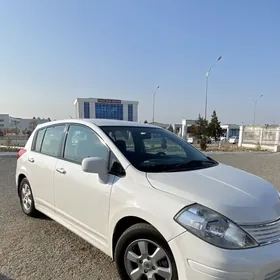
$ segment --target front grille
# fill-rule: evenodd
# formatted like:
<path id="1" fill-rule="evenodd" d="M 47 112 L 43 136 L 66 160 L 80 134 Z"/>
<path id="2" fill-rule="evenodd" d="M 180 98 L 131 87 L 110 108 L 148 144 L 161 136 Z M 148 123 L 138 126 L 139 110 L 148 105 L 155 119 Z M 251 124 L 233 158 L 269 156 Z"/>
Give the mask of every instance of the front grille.
<path id="1" fill-rule="evenodd" d="M 279 280 L 280 278 L 280 270 L 276 270 L 278 271 L 275 271 L 266 275 L 265 280 Z"/>
<path id="2" fill-rule="evenodd" d="M 248 233 L 261 245 L 265 245 L 273 243 L 280 241 L 280 218 L 279 220 L 272 222 L 264 224 L 246 225 L 240 226 Z"/>

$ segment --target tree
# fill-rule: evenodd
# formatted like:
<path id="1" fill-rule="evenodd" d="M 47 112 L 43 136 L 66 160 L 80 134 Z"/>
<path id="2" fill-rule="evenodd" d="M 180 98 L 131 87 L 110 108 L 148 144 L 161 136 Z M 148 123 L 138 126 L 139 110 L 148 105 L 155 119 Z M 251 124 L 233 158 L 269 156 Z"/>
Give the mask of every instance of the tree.
<path id="1" fill-rule="evenodd" d="M 208 122 L 207 120 L 202 117 L 201 117 L 200 113 L 199 116 L 196 122 L 195 127 L 195 136 L 199 137 L 203 138 L 201 137 L 205 137 L 207 136 Z"/>
<path id="2" fill-rule="evenodd" d="M 174 132 L 173 128 L 170 124 L 167 129 L 168 131 L 173 132 Z"/>
<path id="3" fill-rule="evenodd" d="M 197 130 L 196 125 L 192 124 L 194 125 L 191 125 L 191 126 L 187 128 L 187 133 L 192 136 L 196 136 Z"/>
<path id="4" fill-rule="evenodd" d="M 146 120 L 143 122 L 146 124 L 149 122 Z"/>
<path id="5" fill-rule="evenodd" d="M 223 135 L 223 131 L 222 129 L 215 110 L 214 110 L 212 115 L 211 120 L 208 126 L 208 136 L 211 137 L 215 138 L 215 140 L 217 140 Z"/>
<path id="6" fill-rule="evenodd" d="M 196 136 L 200 138 L 200 146 L 202 150 L 206 150 L 207 146 L 207 139 L 206 141 L 207 135 L 208 125 L 208 121 L 199 114 L 199 116 L 196 122 Z"/>
<path id="7" fill-rule="evenodd" d="M 10 134 L 11 133 L 18 135 L 20 132 L 21 131 L 17 128 L 11 128 L 10 130 Z"/>

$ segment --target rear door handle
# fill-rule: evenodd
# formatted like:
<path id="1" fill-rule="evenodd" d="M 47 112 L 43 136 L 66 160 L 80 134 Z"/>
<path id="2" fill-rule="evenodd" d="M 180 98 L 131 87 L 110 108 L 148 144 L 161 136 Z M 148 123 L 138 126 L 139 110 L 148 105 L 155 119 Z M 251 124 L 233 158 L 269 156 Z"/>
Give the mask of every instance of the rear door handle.
<path id="1" fill-rule="evenodd" d="M 66 170 L 63 168 L 57 168 L 56 171 L 62 174 L 66 174 Z"/>
<path id="2" fill-rule="evenodd" d="M 36 162 L 35 161 L 34 158 L 28 158 L 28 161 L 32 163 Z"/>

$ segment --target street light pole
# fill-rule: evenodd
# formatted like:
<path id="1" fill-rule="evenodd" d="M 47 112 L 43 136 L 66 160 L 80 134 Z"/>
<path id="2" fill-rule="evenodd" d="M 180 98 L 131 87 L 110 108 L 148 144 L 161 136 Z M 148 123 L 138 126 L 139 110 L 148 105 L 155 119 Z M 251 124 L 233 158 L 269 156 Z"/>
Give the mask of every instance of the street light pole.
<path id="1" fill-rule="evenodd" d="M 155 110 L 155 98 L 157 91 L 160 87 L 159 85 L 158 85 L 153 93 L 153 115 L 152 122 L 154 122 Z"/>
<path id="2" fill-rule="evenodd" d="M 206 83 L 205 98 L 205 119 L 207 119 L 207 113 L 208 97 L 208 85 L 209 75 L 214 66 L 216 65 L 218 61 L 222 59 L 222 56 L 219 56 L 217 60 L 215 62 L 209 69 L 206 73 L 205 76 L 206 74 Z"/>
<path id="3" fill-rule="evenodd" d="M 253 125 L 255 128 L 256 114 L 257 104 L 258 100 L 259 99 L 263 97 L 263 94 L 261 94 L 258 99 L 256 99 L 254 100 L 251 98 L 254 102 L 254 112 L 253 121 Z"/>

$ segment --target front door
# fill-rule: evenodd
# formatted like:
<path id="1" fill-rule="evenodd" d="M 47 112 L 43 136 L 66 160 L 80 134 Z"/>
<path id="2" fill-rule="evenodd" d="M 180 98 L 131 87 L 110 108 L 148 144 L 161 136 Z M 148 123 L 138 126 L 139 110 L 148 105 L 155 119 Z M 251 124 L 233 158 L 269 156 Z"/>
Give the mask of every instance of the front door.
<path id="1" fill-rule="evenodd" d="M 108 160 L 109 156 L 109 149 L 90 127 L 74 124 L 69 126 L 64 152 L 63 158 L 58 161 L 55 168 L 54 183 L 55 192 L 54 196 L 55 200 L 55 209 L 58 215 L 69 224 L 80 230 L 98 243 L 107 244 L 107 227 L 109 211 L 110 195 L 113 182 L 115 176 L 110 176 L 108 184 L 101 183 L 97 174 L 86 173 L 82 171 L 81 164 L 82 160 L 87 157 L 101 157 Z"/>

